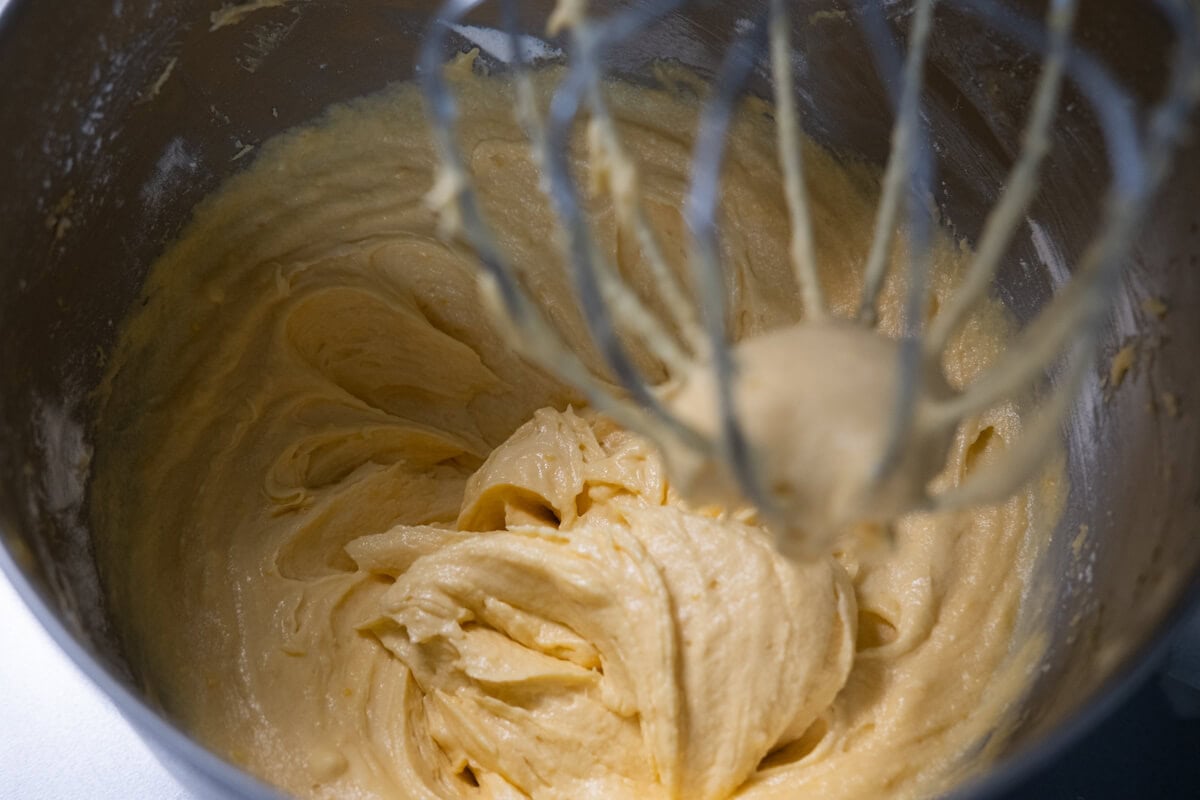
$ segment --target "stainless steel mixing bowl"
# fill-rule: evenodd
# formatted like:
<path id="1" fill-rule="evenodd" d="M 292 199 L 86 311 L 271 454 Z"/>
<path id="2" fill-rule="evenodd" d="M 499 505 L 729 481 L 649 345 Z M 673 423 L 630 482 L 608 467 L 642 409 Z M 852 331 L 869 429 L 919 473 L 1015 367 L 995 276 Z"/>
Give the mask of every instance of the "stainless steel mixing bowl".
<path id="1" fill-rule="evenodd" d="M 116 0 L 96 2 L 13 0 L 0 19 L 0 376 L 0 564 L 57 641 L 114 702 L 180 779 L 205 797 L 268 798 L 274 792 L 199 747 L 158 713 L 110 633 L 90 551 L 86 492 L 95 389 L 119 322 L 130 309 L 146 271 L 203 196 L 254 158 L 252 146 L 330 105 L 410 76 L 415 44 L 430 5 L 402 0 L 298 0 L 252 13 L 238 24 L 213 30 L 210 16 L 222 0 Z M 1138 347 L 1136 368 L 1117 392 L 1105 390 L 1106 361 L 1100 361 L 1064 433 L 1071 486 L 1066 513 L 1026 604 L 1026 623 L 1047 625 L 1053 642 L 994 769 L 962 793 L 977 798 L 998 792 L 1096 720 L 1154 660 L 1157 645 L 1196 589 L 1200 568 L 1200 315 L 1200 147 L 1184 152 L 1128 267 L 1104 348 L 1106 358 L 1128 343 Z M 929 112 L 937 138 L 940 206 L 958 235 L 973 240 L 1011 162 L 1038 61 L 947 6 L 939 13 L 929 72 Z M 997 294 L 1024 320 L 1043 302 L 1090 234 L 1106 174 L 1091 116 L 1079 98 L 1068 92 L 1043 193 L 998 282 Z M 808 132 L 838 153 L 880 163 L 886 154 L 890 122 L 884 93 L 841 0 L 796 3 L 799 95 Z M 1085 2 L 1080 35 L 1142 99 L 1153 97 L 1163 78 L 1169 31 L 1141 2 Z M 633 74 L 651 58 L 673 57 L 702 71 L 713 69 L 745 7 L 718 2 L 673 17 L 624 49 L 613 69 Z M 1147 298 L 1163 298 L 1170 309 L 1163 320 L 1142 306 Z M 906 4 L 891 3 L 888 11 L 903 28 Z M 529 19 L 545 13 L 547 3 L 529 2 Z"/>

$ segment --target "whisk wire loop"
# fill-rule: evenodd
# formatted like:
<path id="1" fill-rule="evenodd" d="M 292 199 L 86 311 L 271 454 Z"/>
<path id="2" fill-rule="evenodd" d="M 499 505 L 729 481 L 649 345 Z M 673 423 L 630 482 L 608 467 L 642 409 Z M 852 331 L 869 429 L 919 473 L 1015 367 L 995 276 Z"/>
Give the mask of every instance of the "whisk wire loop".
<path id="1" fill-rule="evenodd" d="M 789 251 L 794 277 L 799 290 L 804 317 L 811 322 L 826 316 L 825 302 L 820 281 L 806 187 L 804 179 L 801 140 L 798 127 L 789 29 L 790 21 L 785 0 L 769 0 L 769 41 L 772 72 L 775 77 L 774 96 L 778 148 L 791 232 Z"/>
<path id="2" fill-rule="evenodd" d="M 581 391 L 592 406 L 632 430 L 649 434 L 651 427 L 640 407 L 616 396 L 588 367 L 574 350 L 567 345 L 526 292 L 493 236 L 482 214 L 457 142 L 456 127 L 458 112 L 454 96 L 442 71 L 447 31 L 485 0 L 447 0 L 428 27 L 418 55 L 418 71 L 441 169 L 430 198 L 448 233 L 461 233 L 478 258 L 483 270 L 481 284 L 502 324 L 511 329 L 513 342 L 527 355 Z"/>
<path id="3" fill-rule="evenodd" d="M 1149 210 L 1149 201 L 1165 176 L 1171 155 L 1187 131 L 1187 120 L 1200 97 L 1200 12 L 1183 2 L 1164 1 L 1160 4 L 1172 20 L 1177 37 L 1165 96 L 1151 111 L 1144 143 L 1139 140 L 1133 113 L 1134 103 L 1095 61 L 1076 49 L 1067 56 L 1065 68 L 1102 117 L 1114 181 L 1105 200 L 1098 234 L 1086 248 L 1073 278 L 1016 340 L 1008 356 L 962 394 L 936 409 L 947 425 L 990 406 L 1035 379 L 1050 366 L 1064 346 L 1069 350 L 1062 376 L 1023 435 L 1008 451 L 1004 460 L 956 488 L 933 498 L 935 508 L 953 508 L 995 501 L 1011 493 L 1035 470 L 1045 452 L 1045 442 L 1054 440 L 1097 355 L 1100 336 L 1120 284 L 1121 269 L 1135 235 Z M 1034 26 L 1020 22 L 1011 26 L 1012 33 L 1027 39 L 1043 39 Z M 994 21 L 990 0 L 963 0 Z"/>
<path id="4" fill-rule="evenodd" d="M 691 265 L 703 312 L 702 317 L 709 340 L 718 415 L 719 452 L 723 454 L 745 496 L 769 517 L 777 514 L 774 503 L 764 488 L 737 412 L 734 395 L 735 365 L 726 327 L 725 285 L 719 257 L 716 216 L 719 197 L 720 173 L 728 130 L 733 118 L 736 102 L 756 62 L 756 52 L 766 40 L 767 19 L 761 14 L 732 44 L 719 70 L 710 98 L 702 110 L 692 158 L 691 182 L 685 203 L 684 217 L 693 241 Z"/>

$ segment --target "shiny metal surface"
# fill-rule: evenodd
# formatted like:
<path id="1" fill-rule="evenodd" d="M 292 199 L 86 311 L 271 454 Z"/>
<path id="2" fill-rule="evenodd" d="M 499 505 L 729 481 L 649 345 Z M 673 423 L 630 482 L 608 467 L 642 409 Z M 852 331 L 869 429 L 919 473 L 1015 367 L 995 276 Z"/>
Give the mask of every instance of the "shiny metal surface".
<path id="1" fill-rule="evenodd" d="M 0 177 L 0 507 L 0 564 L 70 655 L 93 677 L 180 777 L 207 797 L 268 797 L 271 792 L 204 751 L 156 715 L 110 637 L 90 561 L 85 492 L 91 400 L 119 321 L 130 308 L 147 269 L 206 193 L 254 159 L 246 147 L 318 114 L 328 105 L 408 77 L 428 3 L 382 0 L 301 0 L 251 14 L 238 24 L 210 31 L 220 0 L 115 0 L 111 3 L 13 0 L 0 17 Z M 1070 484 L 1067 512 L 1029 600 L 1030 624 L 1049 619 L 1052 648 L 996 769 L 964 794 L 989 797 L 1100 714 L 1136 671 L 1150 666 L 1154 647 L 1200 581 L 1200 371 L 1194 368 L 1200 331 L 1200 147 L 1183 154 L 1124 275 L 1121 296 L 1094 372 L 1065 432 Z M 1011 161 L 1039 62 L 946 6 L 937 15 L 927 78 L 943 217 L 959 235 L 973 241 Z M 1042 194 L 1000 277 L 996 291 L 1022 320 L 1041 305 L 1093 231 L 1104 173 L 1092 121 L 1068 90 Z M 817 0 L 803 4 L 792 40 L 801 53 L 796 81 L 806 131 L 845 157 L 883 163 L 891 125 L 885 97 L 854 26 L 839 23 L 840 3 Z M 1164 75 L 1166 27 L 1138 3 L 1095 2 L 1082 5 L 1081 36 L 1141 98 L 1154 97 Z M 667 20 L 615 55 L 614 69 L 633 75 L 651 58 L 669 56 L 711 73 L 744 9 L 715 3 Z M 1117 391 L 1105 386 L 1110 356 L 1129 343 L 1137 347 L 1136 367 Z M 1161 319 L 1143 302 L 1162 297 L 1169 309 Z M 907 24 L 902 3 L 888 6 L 898 27 Z M 525 12 L 533 19 L 548 4 L 528 2 Z M 753 89 L 768 97 L 764 70 Z M 1173 416 L 1167 392 L 1180 403 Z M 495 24 L 485 13 L 473 24 Z"/>

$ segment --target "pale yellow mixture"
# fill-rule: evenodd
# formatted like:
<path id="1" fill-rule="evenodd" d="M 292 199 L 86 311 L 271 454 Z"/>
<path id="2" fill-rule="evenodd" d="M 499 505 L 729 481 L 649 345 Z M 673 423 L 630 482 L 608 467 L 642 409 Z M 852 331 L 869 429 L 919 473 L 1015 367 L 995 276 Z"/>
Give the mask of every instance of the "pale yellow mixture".
<path id="1" fill-rule="evenodd" d="M 168 712 L 201 741 L 268 781 L 305 797 L 520 798 L 917 797 L 936 792 L 987 760 L 985 742 L 1019 700 L 1042 648 L 1038 638 L 1013 635 L 1029 573 L 1057 513 L 1056 468 L 1000 507 L 900 521 L 895 545 L 861 530 L 815 562 L 792 562 L 778 555 L 751 512 L 688 507 L 679 500 L 653 447 L 587 411 L 569 389 L 514 355 L 481 306 L 473 257 L 442 242 L 424 202 L 435 166 L 416 89 L 408 85 L 330 111 L 322 121 L 266 144 L 254 164 L 199 208 L 191 225 L 155 267 L 111 362 L 98 438 L 92 506 L 106 585 L 132 664 Z M 592 365 L 599 366 L 571 298 L 563 262 L 507 85 L 497 78 L 459 78 L 462 136 L 486 214 L 540 305 Z M 786 217 L 768 109 L 751 104 L 729 143 L 722 211 L 733 330 L 743 340 L 797 321 L 799 302 L 788 264 Z M 696 105 L 686 92 L 613 85 L 611 99 L 626 146 L 640 165 L 649 216 L 674 267 L 683 272 L 686 237 L 680 216 Z M 878 187 L 873 174 L 805 145 L 818 254 L 830 306 L 847 316 L 855 308 Z M 963 426 L 937 485 L 952 486 L 1017 436 L 1021 415 L 1009 406 Z M 1001 309 L 978 311 L 945 356 L 950 383 L 962 385 L 995 358 L 1011 330 Z M 593 199 L 596 240 L 653 305 L 655 295 L 633 235 L 619 226 L 605 197 Z M 965 254 L 942 237 L 933 281 L 938 299 L 950 292 Z M 882 327 L 895 331 L 902 280 L 886 286 Z"/>

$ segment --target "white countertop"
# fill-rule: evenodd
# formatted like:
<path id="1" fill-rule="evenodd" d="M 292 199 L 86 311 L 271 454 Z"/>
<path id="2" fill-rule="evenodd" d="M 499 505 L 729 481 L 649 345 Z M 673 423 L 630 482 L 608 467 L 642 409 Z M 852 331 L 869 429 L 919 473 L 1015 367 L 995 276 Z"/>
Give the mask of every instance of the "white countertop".
<path id="1" fill-rule="evenodd" d="M 0 625 L 6 645 L 0 651 L 0 800 L 193 800 L 192 796 L 177 785 L 107 699 L 60 650 L 22 602 L 9 582 L 0 574 Z"/>

